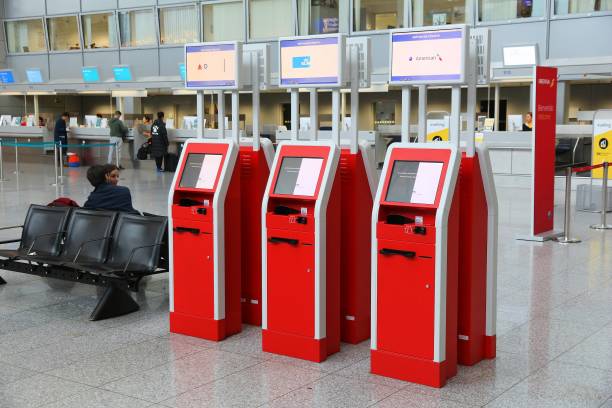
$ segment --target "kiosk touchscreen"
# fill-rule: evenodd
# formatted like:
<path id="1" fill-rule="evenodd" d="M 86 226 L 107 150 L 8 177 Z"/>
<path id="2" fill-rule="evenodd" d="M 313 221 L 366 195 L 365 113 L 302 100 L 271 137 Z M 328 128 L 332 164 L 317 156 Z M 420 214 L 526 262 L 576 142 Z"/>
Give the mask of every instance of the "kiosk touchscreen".
<path id="1" fill-rule="evenodd" d="M 379 184 L 372 215 L 372 314 L 371 371 L 376 374 L 436 387 L 442 387 L 447 379 L 455 375 L 457 370 L 457 280 L 459 209 L 459 195 L 455 190 L 460 161 L 456 148 L 446 143 L 433 144 L 411 144 L 397 143 L 389 148 Z"/>
<path id="2" fill-rule="evenodd" d="M 213 340 L 220 340 L 241 330 L 240 287 L 241 283 L 240 196 L 240 172 L 237 164 L 238 148 L 232 141 L 191 139 L 185 143 L 169 195 L 170 233 L 170 332 Z"/>
<path id="3" fill-rule="evenodd" d="M 339 151 L 334 143 L 320 141 L 316 142 L 283 142 L 279 147 L 272 168 L 262 206 L 263 272 L 263 350 L 269 352 L 320 362 L 340 349 L 340 291 L 339 287 L 340 271 L 340 186 L 336 171 L 339 159 Z"/>

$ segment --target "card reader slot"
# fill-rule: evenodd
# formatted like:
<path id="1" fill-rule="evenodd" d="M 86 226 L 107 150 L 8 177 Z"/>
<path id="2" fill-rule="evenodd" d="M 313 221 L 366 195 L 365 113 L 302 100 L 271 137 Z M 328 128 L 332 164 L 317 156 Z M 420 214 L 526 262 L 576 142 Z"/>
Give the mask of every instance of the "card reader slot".
<path id="1" fill-rule="evenodd" d="M 383 248 L 378 252 L 382 255 L 398 255 L 403 256 L 407 258 L 413 258 L 416 256 L 416 252 L 412 251 L 401 250 L 388 248 Z"/>
<path id="2" fill-rule="evenodd" d="M 177 227 L 176 228 L 175 226 L 174 231 L 179 233 L 186 232 L 198 235 L 201 232 L 199 228 L 178 227 Z"/>
<path id="3" fill-rule="evenodd" d="M 269 242 L 274 243 L 286 243 L 290 245 L 298 245 L 299 241 L 300 240 L 290 238 L 278 237 L 270 237 L 268 240 Z"/>

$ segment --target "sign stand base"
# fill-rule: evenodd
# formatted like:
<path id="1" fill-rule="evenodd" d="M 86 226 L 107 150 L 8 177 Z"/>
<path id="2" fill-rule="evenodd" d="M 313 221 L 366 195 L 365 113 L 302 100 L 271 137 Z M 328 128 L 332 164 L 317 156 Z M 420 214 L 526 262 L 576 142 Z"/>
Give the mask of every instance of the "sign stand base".
<path id="1" fill-rule="evenodd" d="M 563 236 L 562 232 L 552 230 L 541 234 L 531 235 L 517 235 L 515 239 L 519 240 L 537 242 L 543 242 L 557 238 Z"/>

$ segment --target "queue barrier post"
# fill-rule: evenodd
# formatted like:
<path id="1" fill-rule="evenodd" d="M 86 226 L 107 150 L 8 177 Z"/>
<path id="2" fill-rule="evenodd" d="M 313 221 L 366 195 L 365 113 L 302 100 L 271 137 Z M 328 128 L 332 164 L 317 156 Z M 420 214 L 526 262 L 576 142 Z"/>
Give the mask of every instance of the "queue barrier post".
<path id="1" fill-rule="evenodd" d="M 62 146 L 63 146 L 61 139 L 59 142 L 59 148 L 58 155 L 59 159 L 58 162 L 60 175 L 59 176 L 59 177 L 61 181 L 64 177 L 63 172 L 63 150 Z"/>
<path id="2" fill-rule="evenodd" d="M 114 143 L 115 159 L 116 163 L 115 164 L 118 168 L 119 166 L 119 155 L 118 142 L 116 142 Z"/>
<path id="3" fill-rule="evenodd" d="M 53 186 L 59 186 L 58 166 L 58 147 L 57 143 L 53 143 L 54 151 L 54 163 L 53 161 L 54 167 L 55 183 L 50 184 Z"/>
<path id="4" fill-rule="evenodd" d="M 572 173 L 573 169 L 570 167 L 566 167 L 566 181 L 565 194 L 564 229 L 563 236 L 556 238 L 556 241 L 562 244 L 578 243 L 582 240 L 575 238 L 571 238 L 571 185 Z"/>
<path id="5" fill-rule="evenodd" d="M 2 141 L 0 138 L 0 182 L 8 181 L 8 180 L 4 178 L 3 161 L 3 156 Z"/>
<path id="6" fill-rule="evenodd" d="M 599 230 L 603 230 L 612 229 L 612 225 L 607 225 L 607 218 L 608 196 L 608 191 L 609 163 L 604 161 L 603 166 L 602 193 L 601 204 L 602 202 L 601 215 L 601 223 L 599 224 L 591 225 L 590 228 Z"/>
<path id="7" fill-rule="evenodd" d="M 18 142 L 16 138 L 15 139 L 14 143 L 15 143 L 14 147 L 15 153 L 15 169 L 14 174 L 18 174 L 19 172 L 19 166 L 18 147 Z"/>

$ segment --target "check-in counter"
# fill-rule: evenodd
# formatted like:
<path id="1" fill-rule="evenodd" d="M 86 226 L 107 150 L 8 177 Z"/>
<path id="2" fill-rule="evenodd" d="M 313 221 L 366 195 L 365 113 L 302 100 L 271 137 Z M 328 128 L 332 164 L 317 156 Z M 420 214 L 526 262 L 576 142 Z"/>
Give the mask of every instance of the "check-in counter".
<path id="1" fill-rule="evenodd" d="M 53 141 L 53 133 L 45 127 L 33 126 L 0 126 L 0 140 L 6 143 L 34 143 L 49 142 Z M 44 154 L 46 151 L 53 152 L 53 146 L 40 147 L 40 145 L 36 147 L 19 147 L 21 155 L 35 155 Z"/>
<path id="2" fill-rule="evenodd" d="M 69 144 L 74 145 L 83 145 L 82 149 L 72 147 L 67 149 L 78 154 L 81 160 L 81 165 L 90 165 L 96 163 L 105 163 L 108 155 L 109 146 L 96 146 L 99 144 L 105 144 L 110 142 L 110 128 L 70 127 L 68 135 Z M 132 161 L 134 157 L 134 139 L 131 128 L 127 138 L 124 142 L 121 152 L 121 163 Z M 87 145 L 95 145 L 91 147 L 87 147 Z"/>

